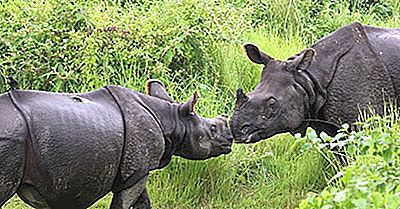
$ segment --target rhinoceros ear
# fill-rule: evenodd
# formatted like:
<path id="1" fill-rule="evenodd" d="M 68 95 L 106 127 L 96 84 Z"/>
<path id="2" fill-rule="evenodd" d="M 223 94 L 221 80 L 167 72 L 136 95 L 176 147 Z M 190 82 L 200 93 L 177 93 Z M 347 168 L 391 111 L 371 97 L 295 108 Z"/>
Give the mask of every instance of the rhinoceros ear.
<path id="1" fill-rule="evenodd" d="M 298 70 L 306 70 L 311 64 L 312 63 L 316 53 L 314 49 L 310 48 L 306 49 L 298 56 L 294 59 L 293 59 L 292 63 L 294 68 Z"/>
<path id="2" fill-rule="evenodd" d="M 243 89 L 238 89 L 237 92 L 237 98 L 236 102 L 235 107 L 238 108 L 247 101 L 250 99 L 243 93 Z"/>
<path id="3" fill-rule="evenodd" d="M 173 101 L 166 91 L 164 85 L 161 81 L 155 79 L 151 79 L 146 81 L 146 94 L 152 96 L 165 100 L 171 102 Z"/>
<path id="4" fill-rule="evenodd" d="M 244 46 L 243 47 L 249 59 L 253 62 L 257 64 L 263 64 L 265 65 L 270 61 L 274 59 L 262 51 L 256 46 L 252 44 L 244 44 Z"/>
<path id="5" fill-rule="evenodd" d="M 185 117 L 190 115 L 194 115 L 195 112 L 194 111 L 195 106 L 198 100 L 198 95 L 197 91 L 195 91 L 192 97 L 185 103 L 181 106 L 180 110 L 180 114 Z"/>

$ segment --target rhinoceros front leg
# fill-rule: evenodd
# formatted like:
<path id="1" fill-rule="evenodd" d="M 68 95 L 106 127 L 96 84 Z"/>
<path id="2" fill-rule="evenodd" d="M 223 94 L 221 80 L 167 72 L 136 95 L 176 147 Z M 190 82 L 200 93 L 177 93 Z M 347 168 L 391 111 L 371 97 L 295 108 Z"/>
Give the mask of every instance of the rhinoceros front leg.
<path id="1" fill-rule="evenodd" d="M 135 209 L 151 209 L 151 207 L 150 200 L 148 195 L 147 190 L 145 187 L 144 189 L 137 201 L 135 203 L 133 207 Z"/>
<path id="2" fill-rule="evenodd" d="M 145 209 L 150 208 L 150 202 L 151 201 L 147 200 L 148 204 L 148 206 L 141 204 L 146 197 L 147 197 L 148 200 L 147 192 L 145 188 L 146 183 L 147 179 L 147 175 L 146 177 L 144 177 L 140 180 L 133 186 L 129 188 L 123 190 L 119 192 L 114 194 L 111 204 L 110 209 Z M 137 202 L 140 205 L 136 205 Z"/>

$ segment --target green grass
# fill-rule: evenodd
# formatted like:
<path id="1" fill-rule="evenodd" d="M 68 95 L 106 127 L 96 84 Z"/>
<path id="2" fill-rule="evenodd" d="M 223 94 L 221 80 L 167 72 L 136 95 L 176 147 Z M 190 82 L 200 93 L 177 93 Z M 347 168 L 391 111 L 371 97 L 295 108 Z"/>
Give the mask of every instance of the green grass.
<path id="1" fill-rule="evenodd" d="M 98 2 L 55 0 L 42 2 L 35 0 L 3 1 L 0 6 L 0 92 L 6 89 L 4 75 L 14 75 L 20 83 L 20 88 L 70 92 L 88 91 L 109 84 L 118 84 L 143 92 L 145 82 L 149 77 L 162 80 L 175 101 L 185 101 L 196 89 L 201 95 L 196 111 L 202 116 L 213 117 L 222 113 L 232 114 L 234 108 L 236 88 L 242 87 L 248 93 L 259 81 L 261 67 L 250 63 L 240 48 L 245 41 L 255 43 L 272 56 L 282 60 L 298 52 L 328 33 L 355 20 L 368 24 L 400 28 L 400 3 L 396 0 L 384 1 L 367 9 L 361 4 L 369 0 L 358 0 L 351 6 L 348 1 L 310 0 L 301 1 L 283 0 L 250 1 L 240 0 L 218 1 L 175 0 L 107 1 Z M 147 185 L 154 208 L 296 208 L 309 192 L 320 193 L 337 171 L 317 150 L 302 151 L 295 143 L 295 139 L 289 135 L 280 135 L 268 140 L 252 145 L 234 145 L 232 153 L 218 158 L 197 162 L 176 158 L 166 168 L 152 172 Z M 30 208 L 15 197 L 2 208 L 7 209 Z M 90 208 L 107 208 L 111 199 L 111 194 L 102 199 Z"/>

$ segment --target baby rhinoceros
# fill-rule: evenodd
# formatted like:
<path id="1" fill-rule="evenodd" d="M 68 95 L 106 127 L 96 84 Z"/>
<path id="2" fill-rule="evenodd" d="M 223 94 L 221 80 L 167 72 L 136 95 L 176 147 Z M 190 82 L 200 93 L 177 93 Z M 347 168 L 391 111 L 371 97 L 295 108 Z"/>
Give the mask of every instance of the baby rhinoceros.
<path id="1" fill-rule="evenodd" d="M 36 208 L 67 209 L 80 209 L 87 208 L 110 191 L 114 194 L 110 208 L 116 209 L 139 208 L 150 208 L 150 201 L 145 186 L 149 171 L 166 166 L 174 154 L 188 159 L 201 160 L 229 153 L 233 138 L 227 124 L 227 119 L 221 115 L 212 119 L 199 117 L 193 110 L 198 97 L 196 92 L 186 103 L 174 103 L 166 92 L 163 84 L 156 80 L 149 80 L 147 84 L 147 96 L 123 87 L 109 86 L 86 93 L 73 94 L 15 90 L 0 95 L 0 207 L 16 193 L 27 203 Z"/>

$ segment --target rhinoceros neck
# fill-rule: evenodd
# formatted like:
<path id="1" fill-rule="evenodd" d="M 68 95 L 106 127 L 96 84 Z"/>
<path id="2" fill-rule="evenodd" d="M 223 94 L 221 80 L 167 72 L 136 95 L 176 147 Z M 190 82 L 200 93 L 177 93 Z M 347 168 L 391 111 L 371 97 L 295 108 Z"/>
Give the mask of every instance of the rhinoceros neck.
<path id="1" fill-rule="evenodd" d="M 179 104 L 175 103 L 171 103 L 167 101 L 154 97 L 146 95 L 138 94 L 141 99 L 149 109 L 155 118 L 159 123 L 163 132 L 165 143 L 165 148 L 164 153 L 160 162 L 159 168 L 166 166 L 171 160 L 172 156 L 179 146 L 185 134 L 186 130 L 185 126 L 179 116 L 178 112 Z"/>
<path id="2" fill-rule="evenodd" d="M 308 117 L 314 118 L 318 117 L 318 113 L 321 107 L 325 104 L 326 96 L 326 90 L 322 87 L 320 83 L 310 72 L 306 71 L 298 71 L 295 75 L 295 80 L 303 89 L 307 96 L 306 99 L 308 101 L 304 101 L 305 111 L 306 112 L 305 117 L 310 118 Z"/>
<path id="3" fill-rule="evenodd" d="M 353 23 L 353 24 L 343 27 L 323 38 L 318 41 L 309 47 L 317 51 L 312 63 L 304 74 L 307 78 L 312 80 L 314 90 L 317 95 L 314 104 L 310 104 L 311 118 L 318 118 L 318 115 L 322 107 L 326 104 L 328 95 L 327 92 L 334 78 L 341 59 L 353 48 L 354 48 L 359 38 L 359 31 L 363 31 L 363 27 L 358 23 Z"/>

